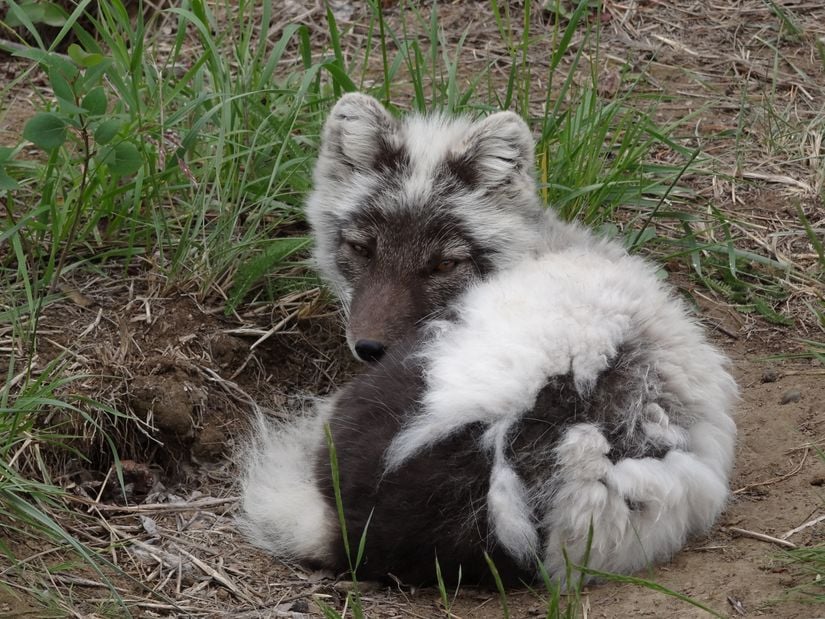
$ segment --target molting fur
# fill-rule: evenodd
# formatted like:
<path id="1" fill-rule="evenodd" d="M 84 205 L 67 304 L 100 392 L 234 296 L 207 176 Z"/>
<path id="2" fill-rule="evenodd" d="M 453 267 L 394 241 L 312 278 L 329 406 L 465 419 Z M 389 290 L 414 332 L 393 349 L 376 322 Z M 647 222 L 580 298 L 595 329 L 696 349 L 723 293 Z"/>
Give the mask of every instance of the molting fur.
<path id="1" fill-rule="evenodd" d="M 583 560 L 592 524 L 591 568 L 628 573 L 673 555 L 690 535 L 707 531 L 725 505 L 735 439 L 731 409 L 737 394 L 724 357 L 710 345 L 683 305 L 657 277 L 651 264 L 557 217 L 538 202 L 533 177 L 533 143 L 527 126 L 515 114 L 502 112 L 476 122 L 439 116 L 395 119 L 370 96 L 345 95 L 327 120 L 307 213 L 315 235 L 315 260 L 347 311 L 347 338 L 356 356 L 373 364 L 315 413 L 279 427 L 260 425 L 247 458 L 243 492 L 244 526 L 254 541 L 279 556 L 344 571 L 349 566 L 341 544 L 323 425 L 330 425 L 339 460 L 341 493 L 352 549 L 367 528 L 362 578 L 386 578 L 389 573 L 413 585 L 433 581 L 436 556 L 448 581 L 461 570 L 465 582 L 488 579 L 484 552 L 492 557 L 506 582 L 535 578 L 539 561 L 557 580 L 565 577 L 564 551 L 575 562 Z"/>

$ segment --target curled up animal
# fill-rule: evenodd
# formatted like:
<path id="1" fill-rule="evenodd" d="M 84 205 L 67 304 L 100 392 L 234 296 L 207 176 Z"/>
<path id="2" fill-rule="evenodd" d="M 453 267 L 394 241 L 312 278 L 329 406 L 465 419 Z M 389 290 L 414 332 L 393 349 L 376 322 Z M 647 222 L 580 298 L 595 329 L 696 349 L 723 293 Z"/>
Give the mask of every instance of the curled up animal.
<path id="1" fill-rule="evenodd" d="M 499 112 L 477 121 L 438 115 L 395 119 L 372 97 L 348 93 L 336 104 L 326 123 L 307 213 L 315 239 L 315 262 L 345 309 L 347 339 L 354 354 L 370 364 L 349 384 L 309 412 L 282 423 L 260 419 L 244 456 L 242 525 L 251 540 L 280 558 L 344 573 L 349 567 L 338 520 L 325 429 L 328 424 L 337 454 L 341 494 L 351 549 L 365 534 L 366 546 L 358 578 L 385 579 L 391 574 L 411 586 L 434 582 L 436 556 L 445 580 L 488 581 L 487 552 L 506 583 L 535 580 L 541 564 L 554 579 L 565 580 L 565 558 L 598 570 L 629 573 L 672 557 L 690 536 L 708 530 L 726 504 L 736 432 L 731 410 L 738 394 L 725 357 L 716 349 L 650 263 L 572 223 L 563 222 L 539 201 L 534 181 L 533 139 L 527 126 L 515 113 Z"/>

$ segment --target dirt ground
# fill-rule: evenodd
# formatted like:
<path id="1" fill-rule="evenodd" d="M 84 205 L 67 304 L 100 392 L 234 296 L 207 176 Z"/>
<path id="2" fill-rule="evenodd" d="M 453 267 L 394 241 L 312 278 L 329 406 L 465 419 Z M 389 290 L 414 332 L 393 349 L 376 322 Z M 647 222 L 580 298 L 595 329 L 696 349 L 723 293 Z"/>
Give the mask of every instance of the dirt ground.
<path id="1" fill-rule="evenodd" d="M 76 392 L 121 406 L 147 421 L 145 427 L 123 424 L 118 430 L 130 504 L 123 506 L 103 446 L 90 428 L 78 445 L 92 456 L 90 466 L 66 461 L 62 481 L 75 498 L 81 519 L 63 523 L 91 546 L 115 544 L 111 557 L 130 577 L 114 577 L 114 584 L 137 616 L 319 617 L 318 599 L 341 610 L 348 584 L 276 562 L 247 544 L 233 524 L 237 506 L 233 453 L 242 448 L 247 419 L 256 406 L 282 417 L 311 404 L 311 394 L 326 394 L 359 369 L 349 358 L 336 317 L 320 290 L 309 290 L 269 307 L 253 306 L 226 317 L 219 300 L 172 287 L 150 272 L 88 277 L 78 273 L 64 280 L 65 301 L 48 307 L 42 320 L 38 350 L 40 368 L 60 351 L 69 351 L 67 371 L 89 376 L 73 386 Z M 791 12 L 804 33 L 775 43 L 779 20 L 762 0 L 723 3 L 605 2 L 602 71 L 606 89 L 617 67 L 629 64 L 643 74 L 649 91 L 669 94 L 658 109 L 664 120 L 695 114 L 689 126 L 695 144 L 714 157 L 715 174 L 691 180 L 700 210 L 710 204 L 730 215 L 745 247 L 772 258 L 790 260 L 804 273 L 816 258 L 804 234 L 788 234 L 799 203 L 815 227 L 825 221 L 822 202 L 825 71 L 814 42 L 825 35 L 825 7 L 818 2 L 788 1 L 777 3 Z M 700 601 L 725 616 L 760 616 L 787 619 L 825 617 L 825 608 L 803 604 L 789 590 L 812 579 L 786 563 L 784 549 L 825 541 L 825 522 L 804 526 L 825 513 L 825 465 L 815 451 L 825 445 L 825 369 L 820 362 L 771 359 L 773 355 L 799 352 L 798 338 L 822 339 L 804 302 L 822 296 L 821 282 L 802 281 L 795 286 L 783 309 L 797 320 L 793 327 L 779 327 L 729 306 L 722 297 L 694 283 L 681 260 L 667 263 L 672 282 L 694 298 L 715 341 L 731 356 L 742 397 L 737 414 L 739 436 L 732 500 L 717 526 L 705 538 L 695 539 L 670 562 L 641 575 Z M 584 617 L 705 617 L 707 613 L 647 588 L 608 582 L 586 588 L 583 603 Z M 469 28 L 464 52 L 469 73 L 495 54 L 488 3 L 452 2 L 444 5 L 442 24 L 452 41 Z M 53 568 L 52 587 L 79 616 L 118 616 L 102 578 L 87 568 Z M 367 617 L 445 617 L 437 591 L 374 587 L 362 584 Z M 450 609 L 462 619 L 502 617 L 497 594 L 462 588 Z M 527 590 L 510 592 L 508 603 L 512 617 L 545 616 L 542 598 Z M 43 616 L 44 611 L 13 591 L 0 590 L 0 616 Z M 26 117 L 26 97 L 21 97 L 1 116 L 0 143 L 8 143 Z M 317 26 L 324 15 L 316 5 L 286 2 L 284 21 L 297 17 Z M 34 566 L 47 549 L 16 538 L 5 541 Z M 337 7 L 354 7 L 348 19 L 357 25 L 365 10 L 361 2 L 337 2 Z M 14 75 L 14 60 L 0 57 L 0 75 Z M 398 8 L 389 6 L 388 19 L 396 19 Z M 535 60 L 539 73 L 547 60 Z"/>
<path id="2" fill-rule="evenodd" d="M 71 338 L 76 355 L 99 358 L 112 371 L 118 371 L 111 360 L 126 340 L 143 351 L 144 359 L 123 364 L 134 376 L 109 384 L 128 384 L 127 399 L 136 411 L 150 404 L 167 446 L 152 448 L 149 440 L 125 458 L 132 505 L 124 507 L 112 488 L 95 505 L 101 520 L 74 529 L 94 540 L 103 526 L 123 544 L 119 559 L 138 580 L 169 597 L 153 600 L 131 582 L 115 579 L 124 596 L 138 605 L 140 616 L 166 615 L 276 617 L 315 616 L 317 598 L 340 608 L 346 589 L 326 576 L 279 564 L 247 544 L 235 529 L 236 491 L 232 453 L 242 445 L 248 396 L 280 415 L 303 405 L 305 384 L 290 384 L 288 376 L 307 371 L 308 359 L 321 351 L 345 360 L 347 354 L 331 320 L 307 318 L 256 347 L 255 360 L 235 379 L 229 378 L 246 359 L 257 336 L 238 336 L 233 321 L 205 312 L 188 298 L 173 295 L 151 301 L 151 321 L 134 320 L 148 313 L 143 305 L 124 315 L 127 300 L 108 296 L 62 316 L 62 333 L 50 336 L 56 347 Z M 670 562 L 641 575 L 696 599 L 725 615 L 735 615 L 734 603 L 749 616 L 788 618 L 817 617 L 819 610 L 788 598 L 788 589 L 810 580 L 783 561 L 783 545 L 751 537 L 752 533 L 768 535 L 801 546 L 823 541 L 823 523 L 786 534 L 822 514 L 825 503 L 825 466 L 813 450 L 825 433 L 825 369 L 820 364 L 765 360 L 766 343 L 721 335 L 716 340 L 731 356 L 743 397 L 737 413 L 740 436 L 731 503 L 709 536 L 694 540 Z M 609 583 L 587 587 L 583 601 L 589 617 L 701 617 L 707 614 L 665 595 L 634 586 Z M 444 616 L 437 590 L 377 589 L 367 583 L 364 598 L 369 617 Z M 109 597 L 99 578 L 83 570 L 55 574 L 58 584 L 74 584 L 80 607 L 89 610 Z M 501 617 L 498 597 L 488 591 L 461 590 L 451 610 L 458 617 Z M 80 501 L 90 503 L 101 490 L 101 474 L 91 469 L 74 471 L 68 484 Z M 512 617 L 543 616 L 541 599 L 527 591 L 514 591 L 508 599 Z M 341 381 L 353 368 L 316 355 L 315 366 L 339 367 L 342 376 L 327 376 L 327 386 Z M 102 385 L 90 382 L 83 387 L 98 394 Z M 125 334 L 113 326 L 126 324 Z M 47 324 L 57 317 L 46 315 Z"/>

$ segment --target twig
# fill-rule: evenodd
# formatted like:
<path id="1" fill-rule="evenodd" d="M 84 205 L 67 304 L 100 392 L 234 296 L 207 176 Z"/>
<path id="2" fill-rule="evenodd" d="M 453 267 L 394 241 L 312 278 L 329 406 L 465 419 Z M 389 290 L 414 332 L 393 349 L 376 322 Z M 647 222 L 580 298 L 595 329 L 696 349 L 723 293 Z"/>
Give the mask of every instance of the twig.
<path id="1" fill-rule="evenodd" d="M 226 575 L 222 574 L 195 556 L 184 549 L 176 545 L 176 550 L 188 558 L 195 565 L 214 580 L 228 589 L 239 598 L 255 606 L 255 602 L 250 598 L 233 583 Z"/>
<path id="2" fill-rule="evenodd" d="M 780 482 L 798 473 L 802 468 L 808 456 L 809 450 L 806 448 L 800 461 L 796 468 L 795 468 L 790 472 L 786 474 L 761 482 L 752 483 L 733 491 L 734 495 L 743 493 L 753 488 L 772 484 Z"/>
<path id="3" fill-rule="evenodd" d="M 255 411 L 259 410 L 258 403 L 239 386 L 231 380 L 225 379 L 219 375 L 212 369 L 204 366 L 197 366 L 207 376 L 207 380 L 214 382 L 232 396 L 237 397 L 243 400 Z"/>
<path id="4" fill-rule="evenodd" d="M 792 453 L 803 450 L 806 450 L 810 448 L 818 449 L 825 444 L 825 439 L 817 441 L 812 441 L 789 449 L 784 452 L 784 455 L 789 455 Z"/>
<path id="5" fill-rule="evenodd" d="M 100 323 L 103 313 L 103 309 L 101 306 L 98 310 L 96 317 L 93 322 L 86 327 L 77 337 L 76 340 L 81 340 L 97 327 Z"/>
<path id="6" fill-rule="evenodd" d="M 776 544 L 785 547 L 793 549 L 797 547 L 796 544 L 786 540 L 778 538 L 765 534 L 735 527 L 727 527 L 726 530 L 733 532 L 746 537 L 750 537 L 758 540 Z"/>
<path id="7" fill-rule="evenodd" d="M 190 502 L 159 503 L 138 505 L 115 505 L 99 503 L 98 502 L 80 497 L 68 495 L 67 499 L 88 505 L 100 511 L 111 512 L 136 513 L 157 512 L 175 512 L 195 510 L 207 507 L 211 507 L 228 503 L 238 502 L 239 497 L 233 496 L 221 498 L 212 497 Z"/>
<path id="8" fill-rule="evenodd" d="M 692 56 L 697 57 L 701 55 L 679 42 L 669 38 L 656 34 L 650 35 L 655 39 L 670 46 L 678 51 L 681 51 Z"/>
<path id="9" fill-rule="evenodd" d="M 808 521 L 803 524 L 788 531 L 779 537 L 783 540 L 786 540 L 793 535 L 805 529 L 815 525 L 821 522 L 825 521 L 825 514 L 824 514 Z"/>
<path id="10" fill-rule="evenodd" d="M 30 368 L 28 367 L 22 371 L 11 379 L 6 385 L 6 388 L 10 390 L 12 388 L 17 385 L 17 383 L 28 376 Z M 36 356 L 30 361 L 32 366 L 37 360 Z"/>
<path id="11" fill-rule="evenodd" d="M 240 328 L 235 328 L 223 330 L 222 332 L 227 334 L 240 335 L 253 335 L 257 336 L 266 335 L 269 330 L 259 328 L 243 327 L 238 327 Z"/>
<path id="12" fill-rule="evenodd" d="M 300 310 L 296 309 L 283 318 L 258 339 L 250 346 L 250 351 L 254 350 L 256 347 L 281 329 L 291 320 L 298 315 L 299 311 Z"/>
<path id="13" fill-rule="evenodd" d="M 136 539 L 132 539 L 128 542 L 132 545 L 126 548 L 140 560 L 150 559 L 166 569 L 176 571 L 174 570 L 185 569 L 189 573 L 192 569 L 192 563 L 184 563 L 181 555 L 173 553 L 163 548 Z M 175 548 L 180 552 L 181 548 Z M 187 557 L 191 559 L 191 555 Z"/>
<path id="14" fill-rule="evenodd" d="M 796 179 L 786 175 L 770 174 L 755 172 L 742 172 L 742 178 L 749 180 L 760 180 L 771 183 L 793 186 L 798 188 L 808 193 L 813 193 L 814 191 L 810 184 Z"/>
<path id="15" fill-rule="evenodd" d="M 746 610 L 745 610 L 744 606 L 740 600 L 731 596 L 727 596 L 727 601 L 738 615 L 743 616 L 747 614 Z"/>
<path id="16" fill-rule="evenodd" d="M 825 369 L 809 369 L 811 370 L 788 371 L 783 372 L 782 376 L 802 376 L 821 375 L 825 374 Z"/>
<path id="17" fill-rule="evenodd" d="M 66 585 L 92 587 L 103 588 L 107 588 L 111 585 L 108 584 L 89 579 L 71 575 L 63 574 L 54 574 L 53 579 L 61 584 Z M 123 591 L 119 589 L 119 591 Z"/>
<path id="18" fill-rule="evenodd" d="M 704 321 L 711 327 L 717 330 L 723 334 L 734 340 L 738 340 L 740 335 L 728 329 L 720 323 L 711 320 L 705 319 Z"/>

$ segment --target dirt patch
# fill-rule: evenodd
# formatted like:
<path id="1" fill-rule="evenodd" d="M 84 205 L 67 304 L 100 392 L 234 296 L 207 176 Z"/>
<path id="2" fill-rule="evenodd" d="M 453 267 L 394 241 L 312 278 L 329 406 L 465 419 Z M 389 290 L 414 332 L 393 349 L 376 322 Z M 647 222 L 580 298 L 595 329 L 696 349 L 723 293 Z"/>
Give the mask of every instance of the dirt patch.
<path id="1" fill-rule="evenodd" d="M 129 369 L 111 381 L 128 384 L 120 403 L 146 423 L 148 450 L 122 463 L 129 507 L 115 483 L 97 505 L 118 545 L 119 561 L 133 564 L 129 572 L 154 591 L 154 595 L 118 577 L 114 580 L 137 609 L 162 593 L 165 598 L 150 602 L 160 614 L 214 616 L 318 616 L 317 599 L 341 609 L 347 588 L 329 577 L 279 563 L 248 545 L 237 529 L 237 472 L 231 457 L 242 443 L 253 402 L 266 405 L 273 415 L 288 416 L 306 405 L 305 394 L 343 382 L 354 368 L 334 316 L 291 323 L 252 349 L 273 319 L 251 310 L 258 322 L 230 319 L 182 294 L 146 299 L 132 289 L 114 287 L 89 307 L 67 306 L 49 314 L 62 316 L 61 330 L 50 337 L 53 347 L 71 341 L 80 358 L 91 358 L 90 350 L 109 352 L 97 359 L 117 359 L 118 351 L 129 348 L 119 363 Z M 669 563 L 639 575 L 692 597 L 724 614 L 734 615 L 733 603 L 750 615 L 790 619 L 810 615 L 810 608 L 788 597 L 787 590 L 807 580 L 785 562 L 782 547 L 749 536 L 734 529 L 780 537 L 823 512 L 825 466 L 814 450 L 825 438 L 825 368 L 817 362 L 795 363 L 763 360 L 771 346 L 730 322 L 716 338 L 731 356 L 743 396 L 737 414 L 739 437 L 731 503 L 716 527 L 706 537 L 695 539 Z M 608 583 L 587 587 L 583 600 L 590 617 L 704 617 L 705 612 L 651 590 L 624 584 Z M 444 617 L 437 590 L 377 587 L 366 583 L 363 595 L 368 617 Z M 493 618 L 502 616 L 496 594 L 466 588 L 457 596 L 452 611 L 459 617 Z M 513 617 L 544 616 L 542 596 L 518 589 L 507 596 Z M 71 477 L 78 501 L 95 498 L 105 469 Z M 820 542 L 825 534 L 825 521 L 786 537 L 799 546 Z M 81 590 L 73 605 L 90 610 L 103 595 L 102 584 Z M 80 337 L 102 309 L 107 317 L 97 328 Z M 715 307 L 718 318 L 704 318 L 714 324 L 727 316 L 723 308 Z M 57 325 L 44 320 L 44 331 L 55 330 Z M 152 320 L 130 320 L 148 313 Z"/>
<path id="2" fill-rule="evenodd" d="M 167 367 L 150 376 L 135 377 L 132 381 L 131 407 L 134 412 L 144 418 L 152 425 L 165 434 L 179 440 L 193 439 L 196 415 L 206 402 L 207 395 L 205 390 L 193 382 L 187 373 L 173 366 Z"/>
<path id="3" fill-rule="evenodd" d="M 7 617 L 30 618 L 35 619 L 44 617 L 43 609 L 37 606 L 33 606 L 26 600 L 10 591 L 0 589 L 0 617 Z M 50 616 L 58 616 L 54 614 Z"/>
<path id="4" fill-rule="evenodd" d="M 320 290 L 305 291 L 295 303 L 286 302 L 277 307 L 258 306 L 227 316 L 221 300 L 200 300 L 185 290 L 161 290 L 152 275 L 135 276 L 127 283 L 113 277 L 77 277 L 61 286 L 66 298 L 47 307 L 41 315 L 36 352 L 30 370 L 36 374 L 48 372 L 55 362 L 65 374 L 83 377 L 62 387 L 56 396 L 76 403 L 88 413 L 86 418 L 62 414 L 65 433 L 77 436 L 71 446 L 88 455 L 88 462 L 69 461 L 74 481 L 103 480 L 115 458 L 102 430 L 113 437 L 119 458 L 159 468 L 167 475 L 166 483 L 181 481 L 190 463 L 213 463 L 233 453 L 254 409 L 280 411 L 309 394 L 325 394 L 355 366 L 337 329 L 337 315 L 323 303 Z M 81 403 L 86 398 L 129 416 L 129 420 Z M 16 356 L 13 374 L 24 372 L 23 355 Z M 0 368 L 7 374 L 9 358 L 2 358 Z"/>

